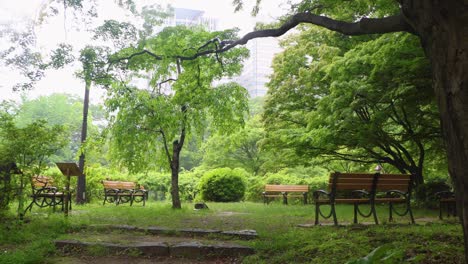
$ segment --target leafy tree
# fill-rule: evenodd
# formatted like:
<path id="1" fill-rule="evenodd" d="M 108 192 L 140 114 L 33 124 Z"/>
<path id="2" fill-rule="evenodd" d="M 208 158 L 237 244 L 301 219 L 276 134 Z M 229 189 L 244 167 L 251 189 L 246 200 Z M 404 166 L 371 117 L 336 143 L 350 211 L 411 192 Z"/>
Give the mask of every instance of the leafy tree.
<path id="1" fill-rule="evenodd" d="M 14 122 L 12 115 L 6 111 L 2 111 L 0 118 L 0 140 L 1 138 L 0 152 L 2 156 L 9 157 L 10 161 L 15 162 L 22 173 L 18 177 L 16 184 L 16 196 L 18 200 L 18 204 L 17 213 L 19 218 L 22 219 L 24 215 L 25 189 L 33 175 L 38 175 L 47 165 L 47 158 L 58 150 L 63 147 L 66 141 L 64 135 L 62 127 L 58 125 L 50 127 L 46 125 L 46 121 L 35 121 L 23 127 L 17 127 Z"/>
<path id="2" fill-rule="evenodd" d="M 112 152 L 116 158 L 133 172 L 164 166 L 171 169 L 171 192 L 173 208 L 181 208 L 178 186 L 178 178 L 180 166 L 180 154 L 188 136 L 202 135 L 206 118 L 210 116 L 212 120 L 212 127 L 221 132 L 228 132 L 244 122 L 244 116 L 248 109 L 246 100 L 247 94 L 245 89 L 234 83 L 229 83 L 213 87 L 212 82 L 226 76 L 230 76 L 240 72 L 242 59 L 247 55 L 246 49 L 237 49 L 215 56 L 191 57 L 197 50 L 187 49 L 188 46 L 200 46 L 208 39 L 220 34 L 232 38 L 234 31 L 208 33 L 201 28 L 191 28 L 183 26 L 166 28 L 155 37 L 143 40 L 137 47 L 132 47 L 122 50 L 111 59 L 127 73 L 126 78 L 113 84 L 106 103 L 111 119 L 111 130 Z M 138 87 L 134 84 L 138 81 L 147 83 L 147 87 Z M 140 56 L 134 56 L 138 49 Z M 181 54 L 181 57 L 174 56 Z"/>
<path id="3" fill-rule="evenodd" d="M 379 0 L 375 1 L 363 0 L 349 2 L 330 0 L 317 0 L 313 1 L 305 0 L 293 5 L 289 16 L 284 18 L 279 27 L 271 29 L 264 29 L 248 33 L 240 39 L 223 42 L 228 44 L 221 49 L 225 51 L 238 45 L 242 45 L 254 38 L 280 36 L 302 23 L 314 24 L 346 35 L 356 35 L 379 34 L 395 32 L 407 32 L 417 36 L 431 65 L 432 85 L 434 89 L 438 104 L 442 129 L 447 148 L 449 171 L 455 185 L 457 203 L 464 232 L 465 252 L 465 258 L 468 263 L 468 205 L 468 197 L 465 186 L 468 179 L 468 149 L 466 141 L 468 137 L 468 116 L 466 109 L 468 102 L 468 53 L 466 49 L 468 45 L 468 15 L 468 5 L 466 1 L 449 0 L 445 1 L 405 0 L 392 1 L 386 0 Z M 243 0 L 236 0 L 237 6 L 241 6 Z"/>
<path id="4" fill-rule="evenodd" d="M 35 121 L 45 120 L 49 126 L 62 125 L 68 133 L 68 144 L 60 152 L 56 153 L 62 160 L 72 160 L 78 152 L 80 146 L 79 141 L 81 125 L 81 118 L 80 114 L 82 107 L 81 99 L 67 94 L 53 94 L 48 96 L 41 96 L 36 99 L 30 100 L 24 100 L 18 108 L 15 118 L 15 123 L 20 127 L 24 127 Z"/>
<path id="5" fill-rule="evenodd" d="M 257 115 L 249 120 L 244 128 L 235 132 L 228 136 L 222 135 L 212 135 L 203 146 L 203 165 L 210 168 L 220 168 L 225 167 L 233 169 L 236 168 L 242 168 L 252 174 L 257 175 L 261 173 L 262 166 L 266 159 L 265 155 L 259 147 L 258 143 L 263 138 L 264 134 L 260 120 L 260 116 Z"/>
<path id="6" fill-rule="evenodd" d="M 403 173 L 408 172 L 416 175 L 416 183 L 423 183 L 423 165 L 428 151 L 435 147 L 437 155 L 442 154 L 437 118 L 437 112 L 430 87 L 428 63 L 425 59 L 415 39 L 409 35 L 386 35 L 377 39 L 351 45 L 342 45 L 342 37 L 336 34 L 328 34 L 312 28 L 299 36 L 295 36 L 286 42 L 287 48 L 284 54 L 276 59 L 275 73 L 270 84 L 270 93 L 267 101 L 265 119 L 270 142 L 295 149 L 298 154 L 307 157 L 314 156 L 329 157 L 325 160 L 334 159 L 365 163 L 389 163 Z M 333 37 L 331 38 L 321 37 L 322 45 L 310 46 L 306 48 L 310 38 L 318 35 Z"/>

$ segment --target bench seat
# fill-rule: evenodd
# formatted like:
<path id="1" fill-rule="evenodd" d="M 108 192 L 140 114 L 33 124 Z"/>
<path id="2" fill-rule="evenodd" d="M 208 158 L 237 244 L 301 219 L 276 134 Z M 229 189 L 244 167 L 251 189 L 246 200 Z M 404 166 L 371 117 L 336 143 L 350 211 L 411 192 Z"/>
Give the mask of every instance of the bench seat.
<path id="1" fill-rule="evenodd" d="M 52 207 L 55 212 L 56 206 L 61 206 L 61 210 L 64 211 L 64 205 L 65 193 L 60 191 L 57 187 L 54 186 L 54 181 L 52 177 L 42 175 L 32 176 L 31 182 L 32 188 L 32 195 L 31 193 L 32 202 L 27 206 L 25 211 L 31 211 L 34 204 L 41 208 L 46 207 Z M 69 210 L 71 210 L 72 206 L 71 202 L 69 204 Z M 71 200 L 71 192 L 68 198 L 70 202 Z"/>
<path id="2" fill-rule="evenodd" d="M 288 197 L 298 197 L 303 198 L 303 203 L 307 205 L 307 198 L 309 190 L 309 185 L 277 185 L 269 184 L 265 186 L 265 190 L 262 194 L 264 199 L 264 204 L 269 204 L 270 200 L 269 198 L 282 197 L 284 204 L 288 204 Z"/>
<path id="3" fill-rule="evenodd" d="M 148 196 L 148 193 L 143 186 L 140 185 L 138 189 L 136 182 L 118 181 L 104 180 L 102 182 L 104 189 L 104 197 L 103 206 L 107 202 L 111 202 L 117 205 L 123 203 L 130 202 L 130 206 L 132 206 L 134 202 L 142 202 L 144 207 Z"/>

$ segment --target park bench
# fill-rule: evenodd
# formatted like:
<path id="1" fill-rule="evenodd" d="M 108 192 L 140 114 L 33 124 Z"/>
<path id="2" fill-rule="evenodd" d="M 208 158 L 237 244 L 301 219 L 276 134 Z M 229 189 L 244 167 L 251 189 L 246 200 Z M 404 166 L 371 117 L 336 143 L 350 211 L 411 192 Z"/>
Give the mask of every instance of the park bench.
<path id="1" fill-rule="evenodd" d="M 143 207 L 147 198 L 148 194 L 144 187 L 140 185 L 138 189 L 136 182 L 116 181 L 106 180 L 102 181 L 104 188 L 104 197 L 103 206 L 107 202 L 115 203 L 117 205 L 123 203 L 130 202 L 130 205 L 133 205 L 134 202 L 143 202 Z"/>
<path id="2" fill-rule="evenodd" d="M 284 204 L 288 204 L 288 197 L 299 197 L 303 198 L 303 203 L 307 205 L 307 197 L 309 190 L 309 186 L 307 185 L 265 185 L 265 191 L 261 194 L 263 194 L 264 203 L 268 204 L 270 202 L 270 198 L 281 197 L 283 198 L 283 202 Z"/>
<path id="3" fill-rule="evenodd" d="M 54 181 L 52 177 L 40 175 L 38 176 L 33 176 L 31 180 L 32 189 L 32 193 L 31 195 L 32 201 L 26 209 L 26 212 L 29 208 L 30 212 L 34 204 L 41 208 L 48 207 L 53 207 L 55 212 L 56 206 L 61 206 L 61 210 L 64 211 L 64 202 L 65 194 L 63 191 L 59 191 L 58 187 L 54 186 Z M 70 211 L 72 206 L 70 202 L 69 207 Z M 69 194 L 69 199 L 71 202 L 71 194 Z"/>
<path id="4" fill-rule="evenodd" d="M 313 191 L 313 195 L 315 206 L 315 225 L 319 224 L 319 217 L 326 219 L 332 217 L 335 225 L 338 225 L 335 204 L 353 204 L 354 210 L 354 216 L 353 223 L 357 224 L 357 218 L 358 214 L 364 218 L 373 217 L 376 224 L 378 224 L 378 220 L 375 205 L 383 203 L 389 204 L 389 222 L 393 221 L 393 213 L 402 216 L 409 214 L 412 223 L 414 223 L 414 219 L 411 208 L 410 202 L 412 187 L 412 179 L 411 175 L 401 174 L 383 174 L 377 173 L 373 174 L 363 173 L 343 173 L 335 172 L 330 175 L 329 182 L 328 191 L 322 190 Z M 329 214 L 324 214 L 320 207 L 323 205 L 330 205 L 330 210 Z M 359 205 L 370 205 L 369 211 L 365 213 L 360 209 Z M 399 211 L 394 204 L 404 204 L 404 211 Z"/>
<path id="5" fill-rule="evenodd" d="M 440 191 L 442 192 L 438 192 L 434 195 L 438 198 L 439 204 L 439 219 L 442 220 L 443 218 L 443 211 L 445 208 L 448 217 L 457 215 L 456 204 L 455 196 L 454 192 L 448 191 Z"/>

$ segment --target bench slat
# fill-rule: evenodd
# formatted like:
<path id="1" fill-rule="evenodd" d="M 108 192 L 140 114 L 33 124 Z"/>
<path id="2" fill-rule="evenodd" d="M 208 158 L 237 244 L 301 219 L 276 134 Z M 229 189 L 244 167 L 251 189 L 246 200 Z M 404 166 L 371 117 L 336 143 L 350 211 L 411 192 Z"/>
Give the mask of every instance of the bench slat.
<path id="1" fill-rule="evenodd" d="M 309 186 L 307 185 L 265 185 L 265 191 L 268 192 L 270 191 L 275 192 L 308 192 L 309 190 Z"/>

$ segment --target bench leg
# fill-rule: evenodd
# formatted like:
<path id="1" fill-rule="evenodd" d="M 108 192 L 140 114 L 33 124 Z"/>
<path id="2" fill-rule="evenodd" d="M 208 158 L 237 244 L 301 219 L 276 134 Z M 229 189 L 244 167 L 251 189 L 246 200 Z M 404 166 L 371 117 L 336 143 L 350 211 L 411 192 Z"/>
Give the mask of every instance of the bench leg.
<path id="1" fill-rule="evenodd" d="M 439 219 L 442 220 L 443 219 L 442 214 L 442 210 L 443 210 L 442 206 L 443 206 L 442 202 L 439 202 Z"/>
<path id="2" fill-rule="evenodd" d="M 371 212 L 373 216 L 375 224 L 377 225 L 379 224 L 376 212 L 375 204 L 372 200 L 371 203 Z"/>
<path id="3" fill-rule="evenodd" d="M 353 223 L 356 224 L 358 223 L 357 219 L 358 209 L 358 204 L 356 203 L 354 203 L 354 216 Z"/>
<path id="4" fill-rule="evenodd" d="M 407 206 L 411 221 L 412 224 L 415 224 L 415 222 L 412 210 L 410 204 L 410 203 L 408 200 Z"/>
<path id="5" fill-rule="evenodd" d="M 390 202 L 389 205 L 389 222 L 393 222 L 393 203 Z"/>
<path id="6" fill-rule="evenodd" d="M 33 197 L 33 201 L 26 207 L 25 212 L 29 209 L 30 213 L 31 212 L 33 204 L 34 204 L 34 199 Z"/>
<path id="7" fill-rule="evenodd" d="M 52 199 L 52 202 L 53 212 L 57 211 L 56 210 L 56 198 L 55 195 Z"/>
<path id="8" fill-rule="evenodd" d="M 69 198 L 68 202 L 69 200 L 69 211 L 73 210 L 72 209 L 72 197 L 70 193 L 68 200 Z M 62 202 L 63 204 L 63 201 Z"/>
<path id="9" fill-rule="evenodd" d="M 315 205 L 315 225 L 318 225 L 319 223 L 319 209 L 320 211 L 319 206 L 320 206 L 319 203 L 316 202 Z"/>
<path id="10" fill-rule="evenodd" d="M 335 227 L 336 226 L 338 226 L 337 216 L 336 215 L 335 205 L 333 202 L 331 205 L 332 214 Z"/>
<path id="11" fill-rule="evenodd" d="M 283 193 L 283 204 L 287 205 L 288 204 L 287 197 L 287 193 Z"/>
<path id="12" fill-rule="evenodd" d="M 305 193 L 307 192 L 303 193 L 304 205 L 308 204 L 307 203 L 307 193 Z"/>

